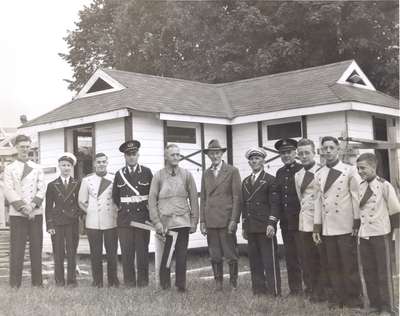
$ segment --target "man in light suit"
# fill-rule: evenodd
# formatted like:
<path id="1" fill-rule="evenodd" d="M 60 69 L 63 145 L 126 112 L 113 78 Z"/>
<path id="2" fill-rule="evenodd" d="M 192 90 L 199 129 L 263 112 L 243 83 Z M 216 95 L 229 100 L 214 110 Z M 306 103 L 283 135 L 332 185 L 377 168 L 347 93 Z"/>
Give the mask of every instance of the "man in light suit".
<path id="1" fill-rule="evenodd" d="M 230 274 L 230 283 L 233 288 L 237 288 L 238 266 L 238 255 L 236 241 L 236 231 L 240 216 L 241 185 L 241 181 L 238 169 L 225 163 L 222 159 L 222 155 L 226 150 L 226 148 L 221 147 L 218 141 L 214 139 L 209 142 L 208 148 L 204 150 L 210 159 L 212 163 L 211 167 L 206 170 L 203 175 L 202 180 L 200 215 L 200 228 L 203 235 L 207 235 L 207 239 L 210 256 L 216 284 L 216 291 L 222 290 L 223 272 L 223 256 L 228 261 Z"/>
<path id="2" fill-rule="evenodd" d="M 328 271 L 334 292 L 334 294 L 330 299 L 330 307 L 341 307 L 345 305 L 352 308 L 362 307 L 362 302 L 360 298 L 361 286 L 358 269 L 356 247 L 356 236 L 360 221 L 358 201 L 358 186 L 360 179 L 355 168 L 340 161 L 338 157 L 339 153 L 339 143 L 337 139 L 330 136 L 322 137 L 322 152 L 327 163 L 315 175 L 315 198 L 314 229 L 313 239 L 318 245 L 322 241 L 326 244 L 328 263 Z M 321 241 L 321 232 L 324 237 Z"/>
<path id="3" fill-rule="evenodd" d="M 42 226 L 43 220 L 43 215 L 42 203 L 45 193 L 44 173 L 40 166 L 29 160 L 29 153 L 31 146 L 31 139 L 24 135 L 17 135 L 15 142 L 18 156 L 16 160 L 5 168 L 4 177 L 4 194 L 10 205 L 10 277 L 9 282 L 11 287 L 20 288 L 21 282 L 26 242 L 29 237 L 32 282 L 32 286 L 42 286 L 42 254 L 43 232 Z"/>
<path id="4" fill-rule="evenodd" d="M 103 242 L 103 238 L 106 251 L 108 286 L 112 286 L 119 287 L 119 281 L 117 275 L 117 250 L 118 246 L 117 223 L 117 208 L 112 199 L 112 194 L 114 175 L 107 172 L 108 158 L 104 153 L 97 153 L 95 156 L 95 173 L 89 175 L 82 180 L 78 198 L 80 207 L 86 214 L 86 220 L 85 225 L 90 247 L 90 252 L 93 280 L 92 285 L 96 287 L 103 287 L 103 266 L 102 262 Z"/>
<path id="5" fill-rule="evenodd" d="M 324 244 L 315 245 L 312 236 L 313 231 L 315 202 L 314 181 L 314 175 L 321 167 L 314 161 L 315 153 L 315 146 L 313 141 L 308 139 L 302 139 L 298 142 L 297 149 L 298 156 L 302 164 L 303 168 L 298 171 L 295 175 L 295 184 L 301 207 L 299 215 L 299 225 L 300 239 L 302 243 L 303 257 L 303 268 L 305 272 L 305 277 L 309 278 L 308 283 L 310 286 L 310 302 L 319 302 L 325 300 L 326 296 L 326 290 L 329 285 L 328 278 L 325 269 L 327 265 L 326 258 L 326 250 Z"/>

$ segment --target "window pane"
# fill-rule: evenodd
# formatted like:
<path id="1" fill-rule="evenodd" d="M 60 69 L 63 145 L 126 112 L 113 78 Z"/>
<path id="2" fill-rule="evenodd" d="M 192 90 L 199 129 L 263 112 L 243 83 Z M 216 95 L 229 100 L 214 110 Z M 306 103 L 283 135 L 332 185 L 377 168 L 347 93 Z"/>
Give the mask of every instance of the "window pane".
<path id="1" fill-rule="evenodd" d="M 300 137 L 302 136 L 301 131 L 301 122 L 291 122 L 289 123 L 270 125 L 267 126 L 267 132 L 268 140 L 275 140 L 285 138 L 293 138 Z"/>
<path id="2" fill-rule="evenodd" d="M 195 144 L 196 142 L 196 130 L 195 128 L 175 127 L 171 126 L 167 126 L 167 142 L 180 143 L 191 143 Z"/>
<path id="3" fill-rule="evenodd" d="M 373 123 L 374 139 L 376 140 L 387 141 L 387 124 L 386 119 L 378 118 L 374 117 L 373 119 Z"/>

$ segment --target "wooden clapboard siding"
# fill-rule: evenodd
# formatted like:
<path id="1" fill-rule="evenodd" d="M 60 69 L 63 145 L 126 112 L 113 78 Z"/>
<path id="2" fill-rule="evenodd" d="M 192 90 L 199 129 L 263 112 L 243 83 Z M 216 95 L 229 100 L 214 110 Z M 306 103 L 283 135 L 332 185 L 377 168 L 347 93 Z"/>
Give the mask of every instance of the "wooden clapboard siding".
<path id="1" fill-rule="evenodd" d="M 39 155 L 40 159 L 39 164 L 44 168 L 56 168 L 58 164 L 58 159 L 65 150 L 64 145 L 64 128 L 59 128 L 61 129 L 57 129 L 40 132 L 39 135 L 40 148 L 39 149 L 40 153 Z M 45 173 L 45 179 L 46 183 L 47 183 L 55 179 L 58 171 L 52 173 Z"/>
<path id="2" fill-rule="evenodd" d="M 226 126 L 224 125 L 208 124 L 204 124 L 204 132 L 205 144 L 205 148 L 207 148 L 209 142 L 213 139 L 218 139 L 221 145 L 221 146 L 225 147 L 227 145 L 226 130 Z M 206 158 L 206 168 L 210 167 L 211 162 L 208 158 L 207 156 Z M 226 152 L 223 157 L 224 160 L 227 161 L 227 157 Z"/>
<path id="3" fill-rule="evenodd" d="M 233 152 L 233 164 L 239 169 L 240 173 L 242 179 L 247 176 L 250 172 L 249 166 L 247 160 L 244 155 L 248 148 L 252 146 L 258 146 L 257 129 L 257 122 L 253 122 L 255 123 L 251 123 L 236 125 L 232 126 Z"/>
<path id="4" fill-rule="evenodd" d="M 164 146 L 163 139 L 163 123 L 153 113 L 134 112 L 132 113 L 133 135 L 133 139 L 138 139 L 141 143 L 139 163 L 149 167 L 153 173 L 164 167 L 164 155 L 163 150 Z"/>
<path id="5" fill-rule="evenodd" d="M 124 165 L 124 159 L 123 154 L 119 152 L 119 146 L 125 141 L 125 137 L 124 130 L 125 132 L 124 121 L 123 117 L 116 119 L 104 121 L 95 123 L 95 147 L 97 153 L 101 152 L 105 153 L 108 157 L 109 162 L 108 169 L 111 172 L 115 172 Z"/>

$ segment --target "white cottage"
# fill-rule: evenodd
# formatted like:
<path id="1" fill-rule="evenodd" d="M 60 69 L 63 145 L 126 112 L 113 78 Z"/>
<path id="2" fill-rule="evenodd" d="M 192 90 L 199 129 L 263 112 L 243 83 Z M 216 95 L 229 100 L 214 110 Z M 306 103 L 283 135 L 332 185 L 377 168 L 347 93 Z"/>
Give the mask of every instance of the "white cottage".
<path id="1" fill-rule="evenodd" d="M 31 134 L 38 132 L 40 163 L 45 169 L 49 181 L 56 176 L 57 157 L 64 151 L 73 152 L 81 159 L 74 172 L 79 178 L 92 171 L 92 160 L 95 152 L 105 152 L 110 158 L 109 170 L 114 172 L 123 165 L 123 158 L 117 149 L 123 141 L 132 138 L 140 140 L 142 144 L 140 162 L 155 171 L 163 167 L 163 147 L 170 142 L 177 143 L 182 149 L 182 167 L 189 169 L 195 177 L 199 190 L 202 171 L 209 162 L 200 152 L 212 138 L 218 138 L 223 145 L 228 145 L 225 160 L 239 168 L 242 178 L 250 172 L 243 152 L 250 146 L 264 146 L 272 149 L 275 140 L 284 137 L 300 138 L 309 137 L 319 144 L 319 138 L 326 135 L 354 137 L 373 140 L 387 140 L 388 128 L 399 126 L 399 103 L 397 99 L 377 91 L 354 60 L 337 63 L 221 84 L 209 84 L 108 69 L 100 69 L 96 71 L 73 100 L 21 126 L 20 131 Z M 267 167 L 269 172 L 274 175 L 281 163 L 272 150 Z M 387 149 L 378 151 L 383 167 L 382 174 L 389 176 Z M 400 136 L 398 131 L 395 142 L 399 142 Z M 196 238 L 192 238 L 190 242 L 195 243 Z"/>

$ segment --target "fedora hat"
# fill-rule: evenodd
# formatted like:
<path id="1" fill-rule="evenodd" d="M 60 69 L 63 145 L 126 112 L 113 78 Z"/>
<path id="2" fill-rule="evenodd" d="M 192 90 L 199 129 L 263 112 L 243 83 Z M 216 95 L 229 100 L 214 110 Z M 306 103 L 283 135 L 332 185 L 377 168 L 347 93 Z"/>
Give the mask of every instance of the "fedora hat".
<path id="1" fill-rule="evenodd" d="M 206 154 L 211 151 L 220 151 L 224 152 L 228 149 L 226 147 L 222 147 L 217 139 L 212 139 L 209 143 L 207 148 L 202 151 Z"/>

